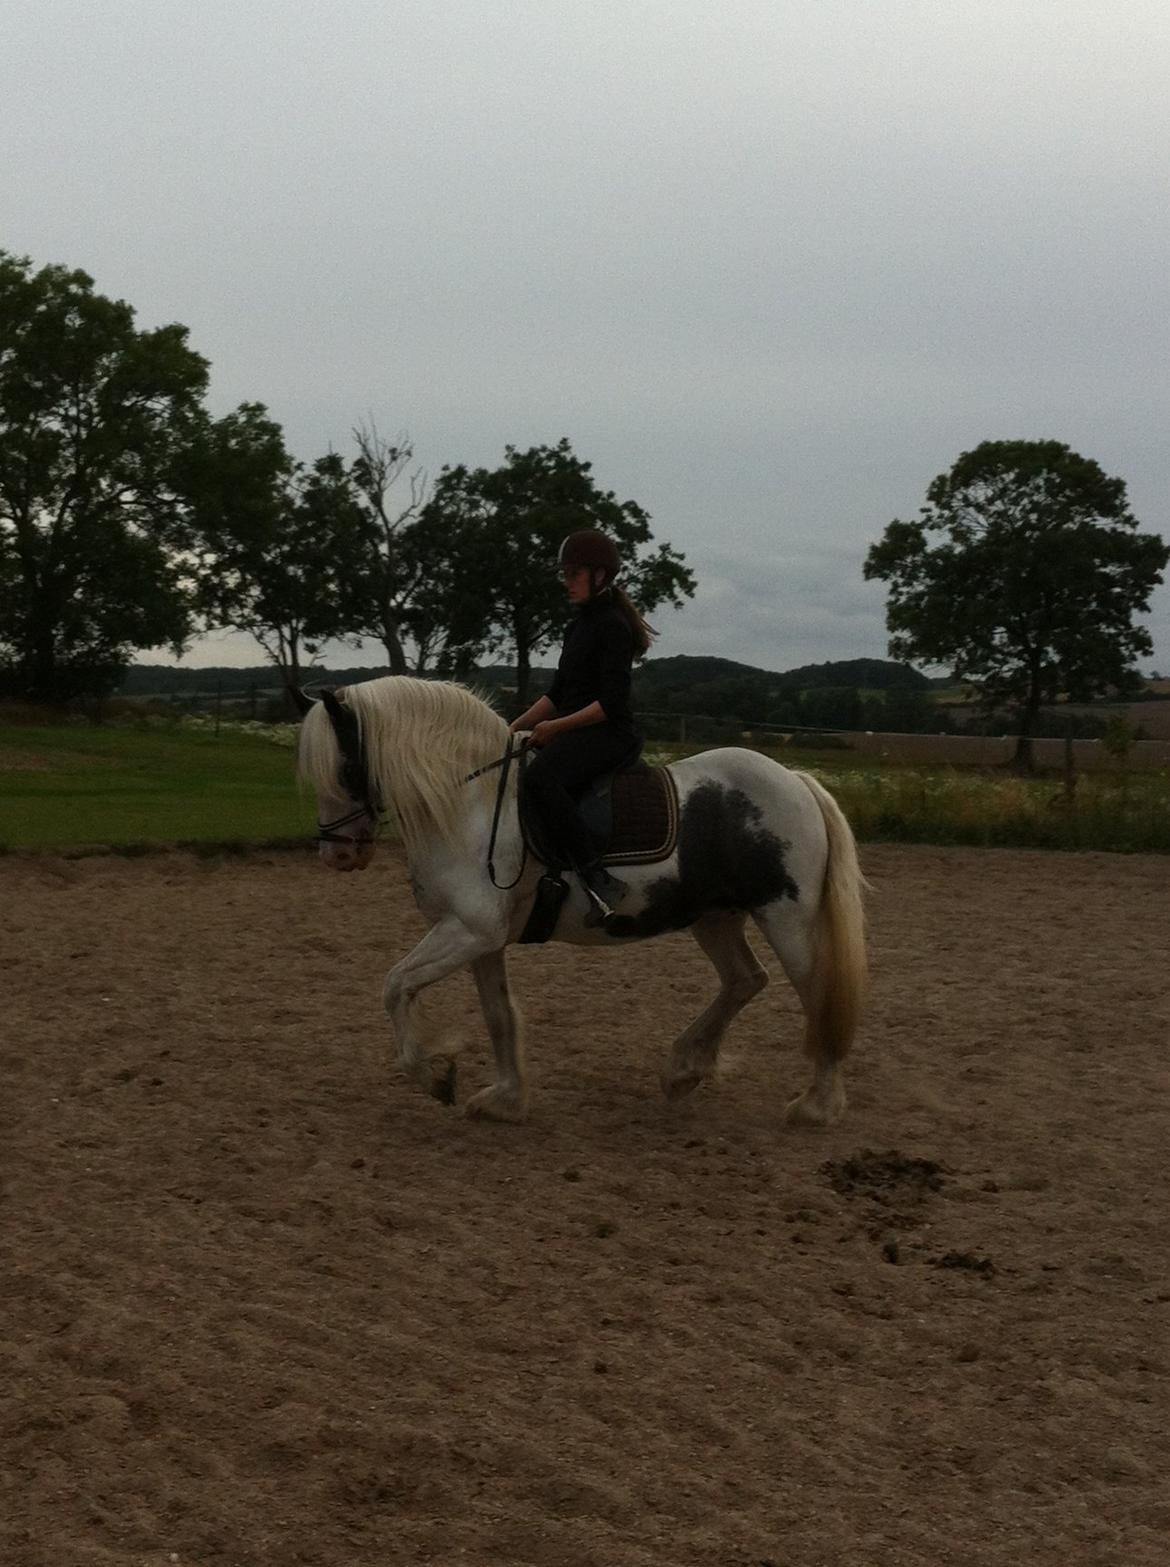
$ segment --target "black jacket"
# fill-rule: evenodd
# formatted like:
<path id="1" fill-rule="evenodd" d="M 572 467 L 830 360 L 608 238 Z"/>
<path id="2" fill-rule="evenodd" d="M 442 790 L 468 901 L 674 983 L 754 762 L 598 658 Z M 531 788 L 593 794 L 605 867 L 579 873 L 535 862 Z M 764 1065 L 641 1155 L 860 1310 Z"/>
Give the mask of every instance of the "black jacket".
<path id="1" fill-rule="evenodd" d="M 576 712 L 599 701 L 609 722 L 615 727 L 635 733 L 630 694 L 634 650 L 633 635 L 629 622 L 606 591 L 582 605 L 568 629 L 553 684 L 547 694 L 560 716 Z"/>

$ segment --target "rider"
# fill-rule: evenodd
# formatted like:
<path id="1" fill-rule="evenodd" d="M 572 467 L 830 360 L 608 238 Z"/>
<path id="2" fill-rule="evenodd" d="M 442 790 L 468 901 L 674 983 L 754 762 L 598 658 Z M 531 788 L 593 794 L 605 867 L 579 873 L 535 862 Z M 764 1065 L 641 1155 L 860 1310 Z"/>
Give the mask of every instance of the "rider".
<path id="1" fill-rule="evenodd" d="M 509 725 L 512 732 L 530 731 L 531 754 L 524 779 L 525 800 L 581 879 L 592 902 L 585 924 L 601 925 L 628 890 L 625 884 L 609 875 L 579 815 L 575 799 L 596 777 L 615 770 L 634 755 L 641 742 L 629 702 L 633 658 L 645 655 L 653 632 L 616 581 L 621 559 L 612 539 L 593 528 L 572 532 L 561 544 L 559 563 L 569 599 L 576 612 L 565 637 L 557 672 L 550 689 Z"/>

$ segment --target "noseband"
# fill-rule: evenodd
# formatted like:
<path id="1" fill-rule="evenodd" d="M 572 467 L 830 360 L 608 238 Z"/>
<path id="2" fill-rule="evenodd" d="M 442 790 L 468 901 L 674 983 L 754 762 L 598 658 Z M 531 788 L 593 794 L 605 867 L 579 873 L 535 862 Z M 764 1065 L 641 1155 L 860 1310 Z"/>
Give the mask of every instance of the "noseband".
<path id="1" fill-rule="evenodd" d="M 327 823 L 318 823 L 318 830 L 315 841 L 319 843 L 323 842 L 353 845 L 371 843 L 375 840 L 376 832 L 363 835 L 354 835 L 341 833 L 337 830 L 363 818 L 370 820 L 376 827 L 378 823 L 378 814 L 368 805 L 361 805 L 354 810 Z"/>

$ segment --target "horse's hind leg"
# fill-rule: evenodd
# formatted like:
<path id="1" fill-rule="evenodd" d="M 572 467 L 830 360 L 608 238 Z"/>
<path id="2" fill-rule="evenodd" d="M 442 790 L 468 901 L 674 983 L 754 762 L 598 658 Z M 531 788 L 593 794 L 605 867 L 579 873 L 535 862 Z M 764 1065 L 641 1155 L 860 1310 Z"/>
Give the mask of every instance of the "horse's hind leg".
<path id="1" fill-rule="evenodd" d="M 791 1123 L 822 1125 L 837 1121 L 847 1107 L 840 1063 L 841 1056 L 823 1025 L 819 978 L 816 969 L 817 926 L 806 907 L 787 901 L 770 904 L 752 916 L 779 959 L 802 1004 L 806 1019 L 805 1048 L 813 1063 L 814 1073 L 812 1085 L 785 1106 L 785 1119 Z"/>
<path id="2" fill-rule="evenodd" d="M 713 1075 L 721 1041 L 731 1020 L 768 982 L 768 974 L 751 949 L 744 934 L 745 916 L 734 911 L 706 914 L 691 927 L 692 934 L 714 965 L 722 983 L 718 996 L 675 1042 L 661 1082 L 667 1098 L 677 1099 L 693 1091 L 703 1080 Z"/>
<path id="3" fill-rule="evenodd" d="M 467 1104 L 465 1114 L 509 1121 L 523 1121 L 527 1110 L 527 1089 L 525 1076 L 521 1022 L 512 1000 L 507 977 L 504 949 L 478 957 L 471 965 L 484 1016 L 494 1050 L 497 1076 L 495 1084 L 472 1097 Z"/>

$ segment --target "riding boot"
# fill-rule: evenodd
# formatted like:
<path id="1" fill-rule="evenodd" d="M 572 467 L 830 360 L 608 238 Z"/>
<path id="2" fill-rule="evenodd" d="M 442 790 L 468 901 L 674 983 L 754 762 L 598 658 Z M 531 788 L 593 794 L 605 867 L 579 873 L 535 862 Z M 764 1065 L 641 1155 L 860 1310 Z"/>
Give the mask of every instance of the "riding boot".
<path id="1" fill-rule="evenodd" d="M 584 923 L 588 928 L 602 925 L 612 916 L 616 908 L 629 891 L 628 884 L 614 877 L 608 872 L 600 859 L 596 859 L 579 868 L 577 873 L 589 900 L 589 907 L 584 917 Z"/>

